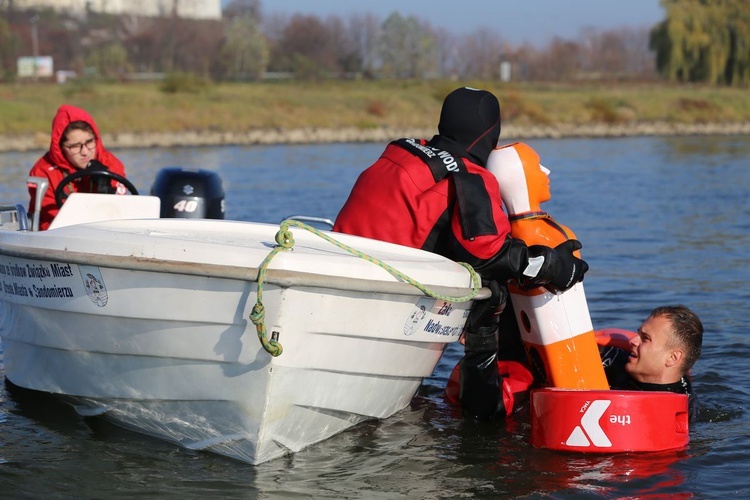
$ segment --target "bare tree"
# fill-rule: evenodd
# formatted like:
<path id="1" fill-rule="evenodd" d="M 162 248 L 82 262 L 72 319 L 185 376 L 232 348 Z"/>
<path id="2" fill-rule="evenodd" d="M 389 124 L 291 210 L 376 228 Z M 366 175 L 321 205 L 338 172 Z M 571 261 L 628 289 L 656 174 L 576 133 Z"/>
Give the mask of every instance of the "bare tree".
<path id="1" fill-rule="evenodd" d="M 272 50 L 271 66 L 278 71 L 291 71 L 301 78 L 320 78 L 326 76 L 332 72 L 337 72 L 339 68 L 336 59 L 335 39 L 332 35 L 330 30 L 317 16 L 301 15 L 294 15 L 282 31 L 281 36 Z"/>
<path id="2" fill-rule="evenodd" d="M 580 72 L 581 64 L 581 47 L 578 43 L 555 37 L 549 44 L 545 50 L 538 53 L 532 62 L 531 60 L 528 65 L 528 74 L 530 79 L 535 80 L 556 81 L 567 80 L 571 79 Z"/>
<path id="3" fill-rule="evenodd" d="M 446 29 L 436 29 L 420 18 L 392 13 L 383 21 L 372 14 L 356 14 L 344 19 L 336 15 L 323 19 L 313 15 L 261 14 L 261 0 L 232 0 L 225 10 L 223 21 L 129 15 L 113 16 L 92 12 L 76 17 L 50 10 L 38 17 L 39 53 L 53 56 L 56 67 L 83 71 L 85 67 L 96 67 L 100 74 L 112 77 L 123 71 L 154 72 L 183 71 L 249 81 L 271 71 L 292 72 L 303 78 L 366 76 L 392 78 L 425 78 L 442 77 L 491 80 L 499 78 L 501 61 L 512 62 L 514 80 L 567 80 L 579 78 L 654 78 L 654 65 L 646 27 L 639 30 L 583 31 L 577 40 L 555 39 L 544 48 L 527 45 L 515 47 L 503 40 L 499 32 L 485 28 L 463 36 Z M 675 18 L 652 31 L 651 43 L 658 48 L 660 69 L 676 79 L 693 79 L 704 76 L 715 81 L 740 82 L 750 78 L 750 51 L 744 50 L 749 14 L 737 9 L 743 0 L 724 0 L 716 3 L 691 0 L 663 0 Z M 12 71 L 18 56 L 30 53 L 31 39 L 28 11 L 13 10 L 11 0 L 0 0 L 7 28 L 0 26 L 0 70 Z M 719 25 L 722 13 L 735 12 L 728 24 Z M 716 47 L 703 42 L 712 36 L 721 41 Z M 678 8 L 689 4 L 689 12 Z"/>
<path id="4" fill-rule="evenodd" d="M 377 41 L 379 36 L 381 20 L 372 14 L 358 15 L 354 14 L 348 18 L 347 33 L 343 40 L 354 52 L 354 58 L 359 62 L 359 67 L 356 71 L 360 72 L 367 76 L 373 76 L 377 63 Z"/>
<path id="5" fill-rule="evenodd" d="M 459 65 L 458 70 L 459 76 L 487 79 L 497 79 L 499 76 L 501 57 L 504 52 L 502 40 L 496 32 L 486 29 L 482 29 L 476 32 L 463 37 L 458 46 L 457 61 Z"/>
<path id="6" fill-rule="evenodd" d="M 257 23 L 261 22 L 262 18 L 262 9 L 260 0 L 231 0 L 223 10 L 223 16 L 230 19 L 237 17 L 250 17 L 256 20 Z"/>
<path id="7" fill-rule="evenodd" d="M 435 29 L 432 34 L 435 45 L 436 73 L 438 77 L 458 78 L 460 73 L 460 52 L 459 47 L 461 38 L 451 31 L 443 29 Z"/>

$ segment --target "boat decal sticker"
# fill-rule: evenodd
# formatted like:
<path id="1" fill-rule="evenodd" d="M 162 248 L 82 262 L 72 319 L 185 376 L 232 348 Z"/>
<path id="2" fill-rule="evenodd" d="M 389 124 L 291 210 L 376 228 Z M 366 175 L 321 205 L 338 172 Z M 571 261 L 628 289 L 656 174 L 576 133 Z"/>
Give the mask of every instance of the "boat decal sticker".
<path id="1" fill-rule="evenodd" d="M 63 298 L 71 298 L 75 296 L 73 289 L 69 286 L 63 286 L 59 281 L 66 282 L 74 276 L 71 264 L 30 262 L 13 259 L 0 264 L 0 275 L 2 279 L 2 293 L 19 297 L 52 299 Z"/>
<path id="2" fill-rule="evenodd" d="M 424 328 L 424 332 L 431 333 L 441 336 L 452 337 L 458 337 L 463 329 L 463 325 L 444 325 L 440 320 L 436 321 L 430 318 Z"/>
<path id="3" fill-rule="evenodd" d="M 427 314 L 427 312 L 431 310 L 435 304 L 436 300 L 428 297 L 422 297 L 419 301 L 405 323 L 403 331 L 405 335 L 409 336 L 415 333 L 419 329 Z"/>
<path id="4" fill-rule="evenodd" d="M 87 294 L 94 304 L 100 307 L 102 307 L 106 305 L 108 301 L 108 296 L 105 284 L 98 267 L 94 266 L 85 266 L 81 265 L 79 268 L 85 289 Z"/>
<path id="5" fill-rule="evenodd" d="M 443 301 L 442 304 L 438 310 L 437 313 L 439 315 L 449 316 L 452 310 L 453 310 L 453 306 L 451 302 L 447 302 Z"/>
<path id="6" fill-rule="evenodd" d="M 468 314 L 468 304 L 455 304 L 451 302 L 423 296 L 417 303 L 405 323 L 403 333 L 408 336 L 412 335 L 419 331 L 436 336 L 454 338 L 459 338 Z"/>

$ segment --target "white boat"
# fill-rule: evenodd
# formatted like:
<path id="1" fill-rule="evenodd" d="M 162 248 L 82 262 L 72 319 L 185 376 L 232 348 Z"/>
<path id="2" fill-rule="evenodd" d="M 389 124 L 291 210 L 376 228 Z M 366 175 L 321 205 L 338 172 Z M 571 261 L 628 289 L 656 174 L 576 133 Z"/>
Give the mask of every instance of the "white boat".
<path id="1" fill-rule="evenodd" d="M 32 231 L 22 206 L 3 206 L 0 234 L 0 323 L 6 378 L 19 387 L 62 396 L 83 415 L 104 417 L 119 425 L 194 449 L 207 450 L 255 464 L 297 451 L 369 419 L 385 419 L 407 406 L 424 378 L 430 376 L 447 344 L 458 340 L 475 292 L 474 276 L 465 267 L 434 254 L 387 243 L 325 231 L 313 232 L 292 226 L 294 245 L 267 259 L 275 247 L 279 225 L 224 220 L 159 218 L 159 197 L 71 194 L 49 231 Z M 386 264 L 445 297 L 463 297 L 461 301 L 429 296 L 399 275 L 389 273 Z M 260 294 L 265 315 L 258 327 L 249 319 L 259 300 L 259 273 L 267 263 Z M 324 235 L 373 258 L 365 259 L 331 243 Z"/>

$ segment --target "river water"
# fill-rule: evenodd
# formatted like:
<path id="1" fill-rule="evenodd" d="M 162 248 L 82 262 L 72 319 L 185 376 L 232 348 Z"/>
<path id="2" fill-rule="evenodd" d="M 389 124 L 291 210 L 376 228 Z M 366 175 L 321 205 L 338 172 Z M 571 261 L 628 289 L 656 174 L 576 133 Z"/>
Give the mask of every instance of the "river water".
<path id="1" fill-rule="evenodd" d="M 458 417 L 442 397 L 448 374 L 462 354 L 460 345 L 450 346 L 409 407 L 386 420 L 365 423 L 294 455 L 254 466 L 206 453 L 195 452 L 120 429 L 96 419 L 83 419 L 61 403 L 0 387 L 0 498 L 129 498 L 133 497 L 314 498 L 396 499 L 401 498 L 694 498 L 750 497 L 750 369 L 750 341 L 743 317 L 748 314 L 750 265 L 750 136 L 529 140 L 551 172 L 553 199 L 544 206 L 560 221 L 572 228 L 584 245 L 583 253 L 591 268 L 586 277 L 586 290 L 594 328 L 614 327 L 635 329 L 656 305 L 684 303 L 699 313 L 705 327 L 703 354 L 691 372 L 703 407 L 686 450 L 665 453 L 588 455 L 556 452 L 530 447 L 528 421 L 522 418 L 476 423 Z M 382 144 L 330 144 L 322 145 L 118 150 L 137 189 L 147 194 L 158 169 L 168 166 L 211 169 L 221 174 L 226 192 L 227 218 L 276 222 L 289 215 L 304 214 L 335 218 L 359 172 L 380 155 Z M 27 202 L 24 179 L 38 153 L 4 153 L 0 155 L 0 200 Z"/>

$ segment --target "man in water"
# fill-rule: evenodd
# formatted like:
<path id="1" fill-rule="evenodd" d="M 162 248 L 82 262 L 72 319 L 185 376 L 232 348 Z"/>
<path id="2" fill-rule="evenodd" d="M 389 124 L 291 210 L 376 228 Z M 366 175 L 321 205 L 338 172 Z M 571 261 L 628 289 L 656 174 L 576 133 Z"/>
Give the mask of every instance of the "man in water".
<path id="1" fill-rule="evenodd" d="M 610 345 L 600 347 L 601 359 L 611 390 L 665 391 L 688 395 L 690 420 L 697 418 L 698 403 L 688 373 L 701 354 L 703 325 L 695 313 L 683 305 L 657 307 L 653 310 L 629 342 L 629 350 Z M 496 418 L 514 411 L 514 398 L 522 393 L 510 397 L 516 380 L 516 387 L 523 387 L 527 392 L 533 382 L 530 368 L 509 374 L 501 373 L 497 359 L 512 359 L 521 362 L 525 360 L 523 349 L 514 349 L 508 358 L 508 341 L 518 337 L 517 326 L 506 323 L 503 329 L 498 328 L 499 313 L 506 299 L 504 289 L 490 285 L 494 297 L 477 303 L 468 318 L 465 333 L 465 354 L 459 363 L 460 377 L 460 401 L 464 415 L 479 419 Z M 499 346 L 498 330 L 504 330 L 506 338 Z M 510 330 L 515 330 L 515 335 L 506 335 Z M 515 404 L 526 400 L 522 397 Z"/>
<path id="2" fill-rule="evenodd" d="M 692 420 L 697 414 L 697 402 L 688 373 L 701 354 L 703 331 L 703 326 L 697 315 L 687 307 L 682 305 L 656 307 L 638 330 L 638 335 L 630 339 L 630 351 L 611 346 L 600 348 L 603 364 L 611 389 L 626 390 L 666 391 L 688 395 L 690 399 L 690 415 Z"/>

